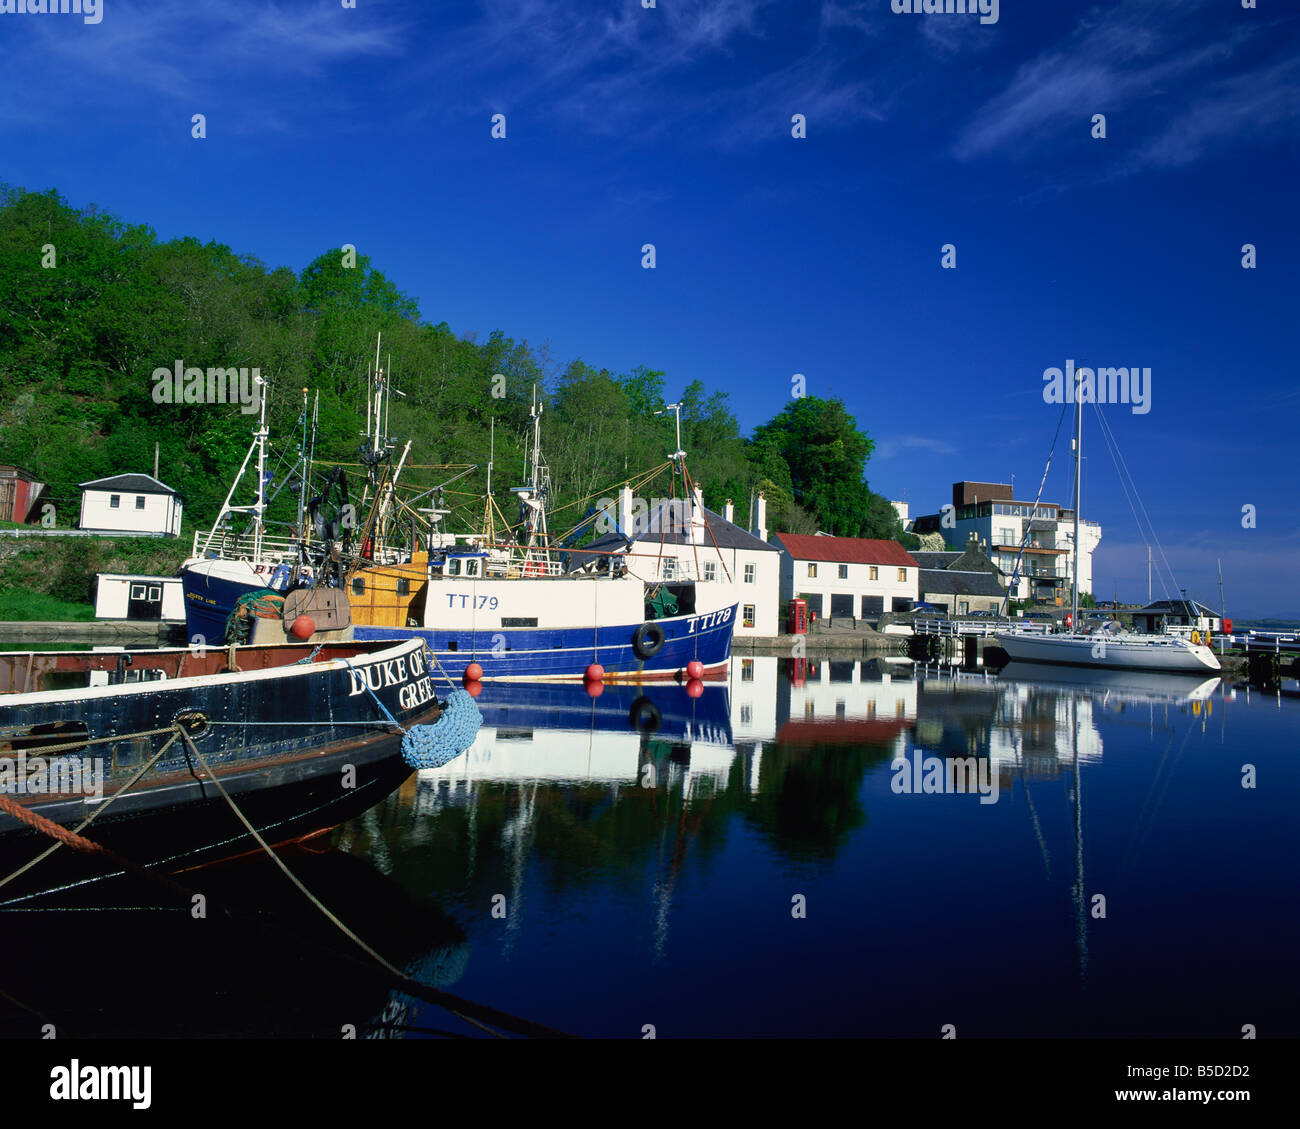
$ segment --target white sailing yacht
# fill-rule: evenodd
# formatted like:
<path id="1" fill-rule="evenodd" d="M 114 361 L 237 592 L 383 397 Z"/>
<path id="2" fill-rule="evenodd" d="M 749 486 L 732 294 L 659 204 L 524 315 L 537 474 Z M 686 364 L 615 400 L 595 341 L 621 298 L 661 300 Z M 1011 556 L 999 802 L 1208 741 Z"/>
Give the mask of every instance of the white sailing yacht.
<path id="1" fill-rule="evenodd" d="M 1172 635 L 1127 633 L 1117 630 L 1119 624 L 1112 622 L 1087 633 L 1076 630 L 1052 634 L 1032 634 L 1012 628 L 995 636 L 1013 662 L 1056 664 L 1097 669 L 1121 669 L 1204 674 L 1219 671 L 1222 665 L 1209 646 Z M 1071 625 L 1079 625 L 1078 594 L 1081 492 L 1082 400 L 1076 388 L 1075 401 L 1076 411 L 1074 440 L 1075 492 L 1073 543 L 1072 610 Z"/>

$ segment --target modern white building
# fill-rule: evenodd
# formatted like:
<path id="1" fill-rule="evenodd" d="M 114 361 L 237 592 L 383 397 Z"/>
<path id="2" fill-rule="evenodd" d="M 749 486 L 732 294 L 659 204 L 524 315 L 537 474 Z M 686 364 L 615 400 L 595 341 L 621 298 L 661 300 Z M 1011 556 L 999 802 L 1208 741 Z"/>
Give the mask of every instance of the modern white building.
<path id="1" fill-rule="evenodd" d="M 781 548 L 780 600 L 783 607 L 793 597 L 806 599 L 809 614 L 824 620 L 839 617 L 870 617 L 884 612 L 909 610 L 918 598 L 918 563 L 898 542 L 884 540 L 780 533 L 774 539 Z"/>
<path id="2" fill-rule="evenodd" d="M 179 536 L 183 506 L 175 491 L 151 476 L 142 474 L 122 474 L 79 484 L 83 492 L 78 525 L 80 529 L 106 533 L 166 536 Z"/>
<path id="3" fill-rule="evenodd" d="M 1073 511 L 1054 503 L 1016 501 L 1010 484 L 965 481 L 954 483 L 952 504 L 938 513 L 914 519 L 913 533 L 938 532 L 952 548 L 962 548 L 972 536 L 988 545 L 990 558 L 1008 577 L 1013 574 L 1023 549 L 1015 598 L 1047 603 L 1068 604 L 1073 572 Z M 1079 593 L 1093 593 L 1093 554 L 1101 539 L 1101 527 L 1096 521 L 1080 521 L 1079 570 Z"/>
<path id="4" fill-rule="evenodd" d="M 583 550 L 582 556 L 589 561 L 591 553 L 628 547 L 625 559 L 628 570 L 643 579 L 668 583 L 690 580 L 702 584 L 726 586 L 738 608 L 734 637 L 774 636 L 783 630 L 780 618 L 780 549 L 766 541 L 766 503 L 760 494 L 757 500 L 754 532 L 748 532 L 734 522 L 734 505 L 729 501 L 722 516 L 704 507 L 698 487 L 692 499 L 676 501 L 657 500 L 653 508 L 635 506 L 631 491 L 624 486 L 607 520 L 619 530 L 630 531 L 628 538 L 618 531 L 604 535 Z"/>

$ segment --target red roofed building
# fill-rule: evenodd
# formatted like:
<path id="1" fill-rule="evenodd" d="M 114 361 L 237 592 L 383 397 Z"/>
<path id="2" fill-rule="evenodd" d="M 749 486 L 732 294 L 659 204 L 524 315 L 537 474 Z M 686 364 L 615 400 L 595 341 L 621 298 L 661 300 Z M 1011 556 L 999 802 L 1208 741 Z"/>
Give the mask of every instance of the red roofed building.
<path id="1" fill-rule="evenodd" d="M 840 618 L 873 618 L 886 611 L 909 610 L 918 597 L 919 563 L 895 541 L 779 533 L 773 540 L 782 550 L 780 590 L 783 608 L 793 596 L 806 599 L 809 613 L 824 621 Z"/>

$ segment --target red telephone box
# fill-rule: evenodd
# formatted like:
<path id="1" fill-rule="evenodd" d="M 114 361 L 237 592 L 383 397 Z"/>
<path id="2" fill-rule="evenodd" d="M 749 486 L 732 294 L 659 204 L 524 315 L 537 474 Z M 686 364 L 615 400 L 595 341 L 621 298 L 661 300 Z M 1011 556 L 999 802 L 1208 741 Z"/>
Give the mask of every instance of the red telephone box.
<path id="1" fill-rule="evenodd" d="M 807 634 L 807 607 L 805 599 L 795 598 L 789 601 L 787 623 L 787 634 Z"/>

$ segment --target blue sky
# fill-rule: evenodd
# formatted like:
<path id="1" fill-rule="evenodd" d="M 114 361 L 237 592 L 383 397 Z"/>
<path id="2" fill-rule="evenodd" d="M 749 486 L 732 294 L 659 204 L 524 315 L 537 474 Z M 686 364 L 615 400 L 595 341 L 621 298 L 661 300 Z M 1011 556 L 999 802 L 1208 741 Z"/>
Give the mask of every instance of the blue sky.
<path id="1" fill-rule="evenodd" d="M 873 489 L 929 513 L 947 501 L 956 479 L 1009 480 L 1032 497 L 1060 411 L 1042 400 L 1043 370 L 1072 360 L 1152 369 L 1151 411 L 1104 408 L 1181 586 L 1217 606 L 1216 561 L 1222 560 L 1229 615 L 1300 615 L 1294 470 L 1300 401 L 1289 338 L 1297 310 L 1296 140 L 1300 123 L 1300 9 L 1272 0 L 1145 0 L 1097 5 L 1003 0 L 995 24 L 967 14 L 894 14 L 889 0 L 777 3 L 764 0 L 588 0 L 457 0 L 447 3 L 316 0 L 105 0 L 99 24 L 71 15 L 0 14 L 0 179 L 153 225 L 163 238 L 193 234 L 299 270 L 324 249 L 350 241 L 420 304 L 424 318 L 485 337 L 493 329 L 618 372 L 642 364 L 667 371 L 670 394 L 697 378 L 727 393 L 745 430 L 778 412 L 800 372 L 811 394 L 841 396 L 878 445 L 866 475 Z M 1145 596 L 1145 549 L 1091 415 L 1085 421 L 1084 513 L 1105 528 L 1094 568 L 1100 595 Z M 1069 501 L 1069 454 L 1059 450 L 1045 498 Z M 191 138 L 192 114 L 207 115 L 207 139 Z M 641 269 L 641 245 L 656 244 L 657 268 Z M 506 140 L 490 137 L 494 113 L 506 114 Z M 956 270 L 940 268 L 945 243 L 956 245 Z M 1242 269 L 1243 244 L 1257 246 L 1257 268 Z M 791 137 L 793 114 L 806 115 L 806 139 Z M 1106 114 L 1106 138 L 1093 139 L 1093 114 Z"/>

